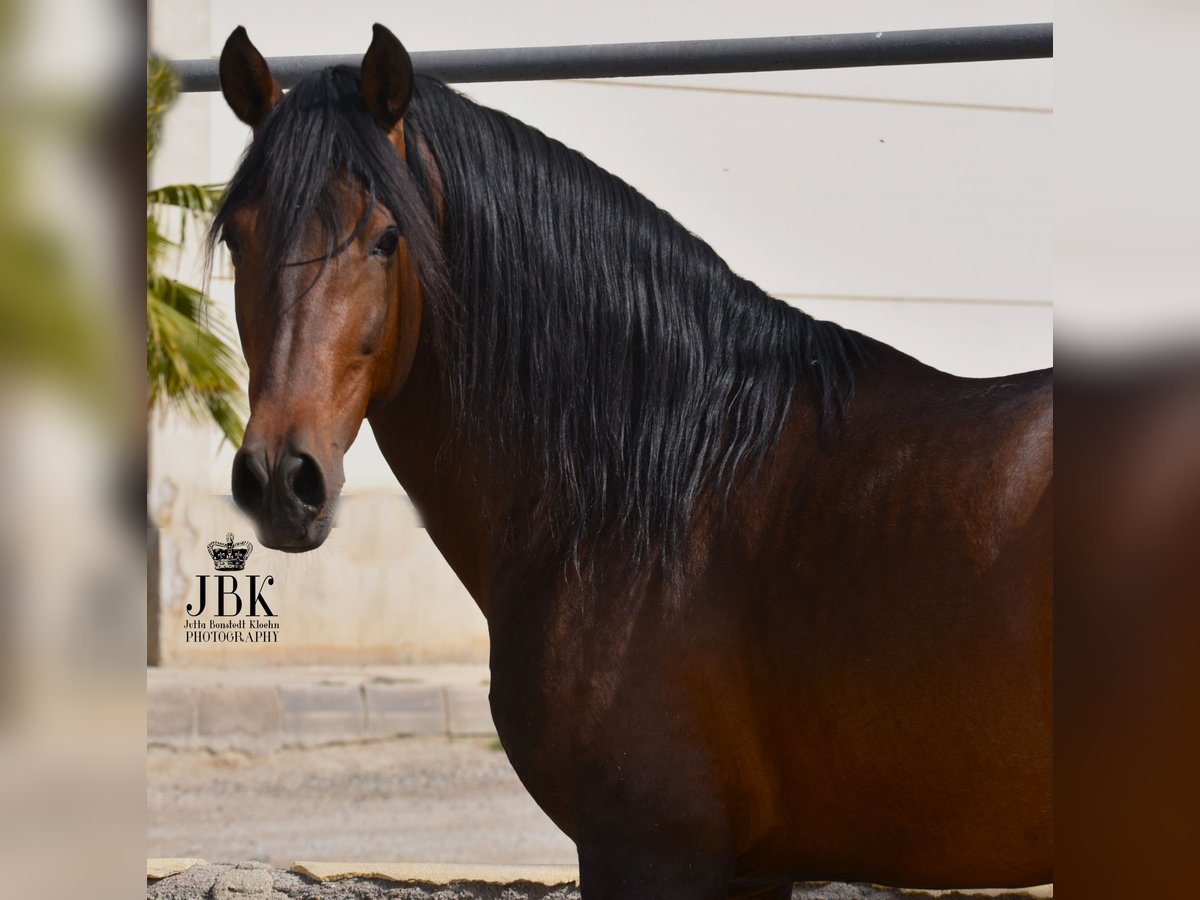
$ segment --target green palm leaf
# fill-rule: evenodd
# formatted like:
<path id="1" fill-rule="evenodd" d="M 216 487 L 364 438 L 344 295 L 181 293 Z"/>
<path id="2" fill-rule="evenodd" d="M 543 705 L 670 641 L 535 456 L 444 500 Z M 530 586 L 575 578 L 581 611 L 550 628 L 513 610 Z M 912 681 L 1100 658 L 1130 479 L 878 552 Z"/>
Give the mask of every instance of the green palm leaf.
<path id="1" fill-rule="evenodd" d="M 147 203 L 175 207 L 195 215 L 207 216 L 214 212 L 224 189 L 224 185 L 217 184 L 207 185 L 178 184 L 151 189 L 147 194 Z"/>
<path id="2" fill-rule="evenodd" d="M 147 286 L 147 366 L 151 409 L 171 407 L 198 421 L 210 416 L 234 446 L 240 445 L 244 431 L 242 415 L 242 391 L 237 373 L 241 370 L 238 358 L 223 339 L 196 320 L 201 298 L 195 290 L 172 279 L 161 276 Z"/>

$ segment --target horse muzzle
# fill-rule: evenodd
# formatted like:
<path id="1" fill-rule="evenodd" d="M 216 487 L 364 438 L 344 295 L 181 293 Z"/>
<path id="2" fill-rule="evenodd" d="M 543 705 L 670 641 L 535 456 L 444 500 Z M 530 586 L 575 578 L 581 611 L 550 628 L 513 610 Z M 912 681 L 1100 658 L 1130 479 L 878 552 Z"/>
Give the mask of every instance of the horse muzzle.
<path id="1" fill-rule="evenodd" d="M 289 552 L 304 552 L 319 547 L 328 536 L 341 483 L 340 464 L 323 466 L 314 455 L 288 441 L 272 448 L 264 442 L 245 443 L 235 456 L 232 477 L 232 494 L 237 505 L 254 520 L 260 541 L 269 548 Z"/>

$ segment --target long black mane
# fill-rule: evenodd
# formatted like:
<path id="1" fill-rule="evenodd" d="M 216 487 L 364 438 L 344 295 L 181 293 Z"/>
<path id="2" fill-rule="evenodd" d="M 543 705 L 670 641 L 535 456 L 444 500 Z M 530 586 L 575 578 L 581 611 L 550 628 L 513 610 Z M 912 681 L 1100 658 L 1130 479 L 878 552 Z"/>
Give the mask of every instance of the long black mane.
<path id="1" fill-rule="evenodd" d="M 328 252 L 334 253 L 356 226 L 339 220 L 334 177 L 347 171 L 394 214 L 419 263 L 427 310 L 422 346 L 441 358 L 459 435 L 518 477 L 544 545 L 578 564 L 598 539 L 620 548 L 635 565 L 681 560 L 690 521 L 704 497 L 726 494 L 770 452 L 792 407 L 815 410 L 814 427 L 836 419 L 852 390 L 854 367 L 868 345 L 861 336 L 793 309 L 734 273 L 709 246 L 624 182 L 537 130 L 501 113 L 480 106 L 436 81 L 420 77 L 405 119 L 407 168 L 365 110 L 353 71 L 337 68 L 306 78 L 275 108 L 247 152 L 214 225 L 215 238 L 232 208 L 258 197 L 276 261 L 289 260 L 304 222 L 315 215 L 325 226 Z M 441 192 L 442 218 L 435 216 L 435 194 Z"/>

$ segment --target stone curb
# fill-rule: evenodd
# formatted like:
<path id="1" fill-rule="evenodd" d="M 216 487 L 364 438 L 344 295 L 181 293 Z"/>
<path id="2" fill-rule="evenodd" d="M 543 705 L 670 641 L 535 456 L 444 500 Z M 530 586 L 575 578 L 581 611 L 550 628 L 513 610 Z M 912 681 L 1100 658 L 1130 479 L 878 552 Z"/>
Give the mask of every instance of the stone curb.
<path id="1" fill-rule="evenodd" d="M 150 900 L 253 900 L 263 900 L 373 898 L 415 898 L 497 900 L 578 900 L 578 869 L 572 866 L 475 865 L 439 863 L 331 863 L 297 862 L 285 871 L 261 863 L 209 864 L 202 860 L 151 860 L 147 860 L 147 895 Z M 1022 889 L 942 891 L 900 890 L 870 884 L 798 883 L 793 890 L 793 900 L 919 900 L 923 898 L 992 898 L 996 900 L 1046 900 L 1053 897 L 1053 885 Z"/>
<path id="2" fill-rule="evenodd" d="M 400 682 L 342 673 L 336 678 L 314 680 L 294 671 L 281 673 L 278 683 L 265 682 L 261 670 L 253 679 L 239 680 L 238 673 L 222 673 L 223 681 L 208 672 L 190 676 L 179 671 L 147 679 L 147 745 L 183 749 L 236 750 L 266 752 L 288 746 L 310 746 L 406 736 L 485 737 L 497 734 L 491 719 L 487 683 L 463 683 L 461 678 L 438 684 L 435 672 L 421 680 Z"/>

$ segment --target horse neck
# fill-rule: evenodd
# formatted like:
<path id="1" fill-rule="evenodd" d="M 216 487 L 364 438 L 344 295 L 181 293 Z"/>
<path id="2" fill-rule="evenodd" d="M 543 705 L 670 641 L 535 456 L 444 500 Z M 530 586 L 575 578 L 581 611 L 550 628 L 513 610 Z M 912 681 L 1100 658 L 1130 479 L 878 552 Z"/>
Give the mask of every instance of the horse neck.
<path id="1" fill-rule="evenodd" d="M 396 397 L 367 415 L 379 448 L 414 505 L 431 539 L 484 613 L 488 614 L 488 575 L 499 537 L 484 511 L 507 482 L 500 473 L 487 472 L 484 461 L 468 453 L 463 441 L 454 436 L 450 415 L 449 388 L 438 361 L 421 340 L 406 383 Z"/>

